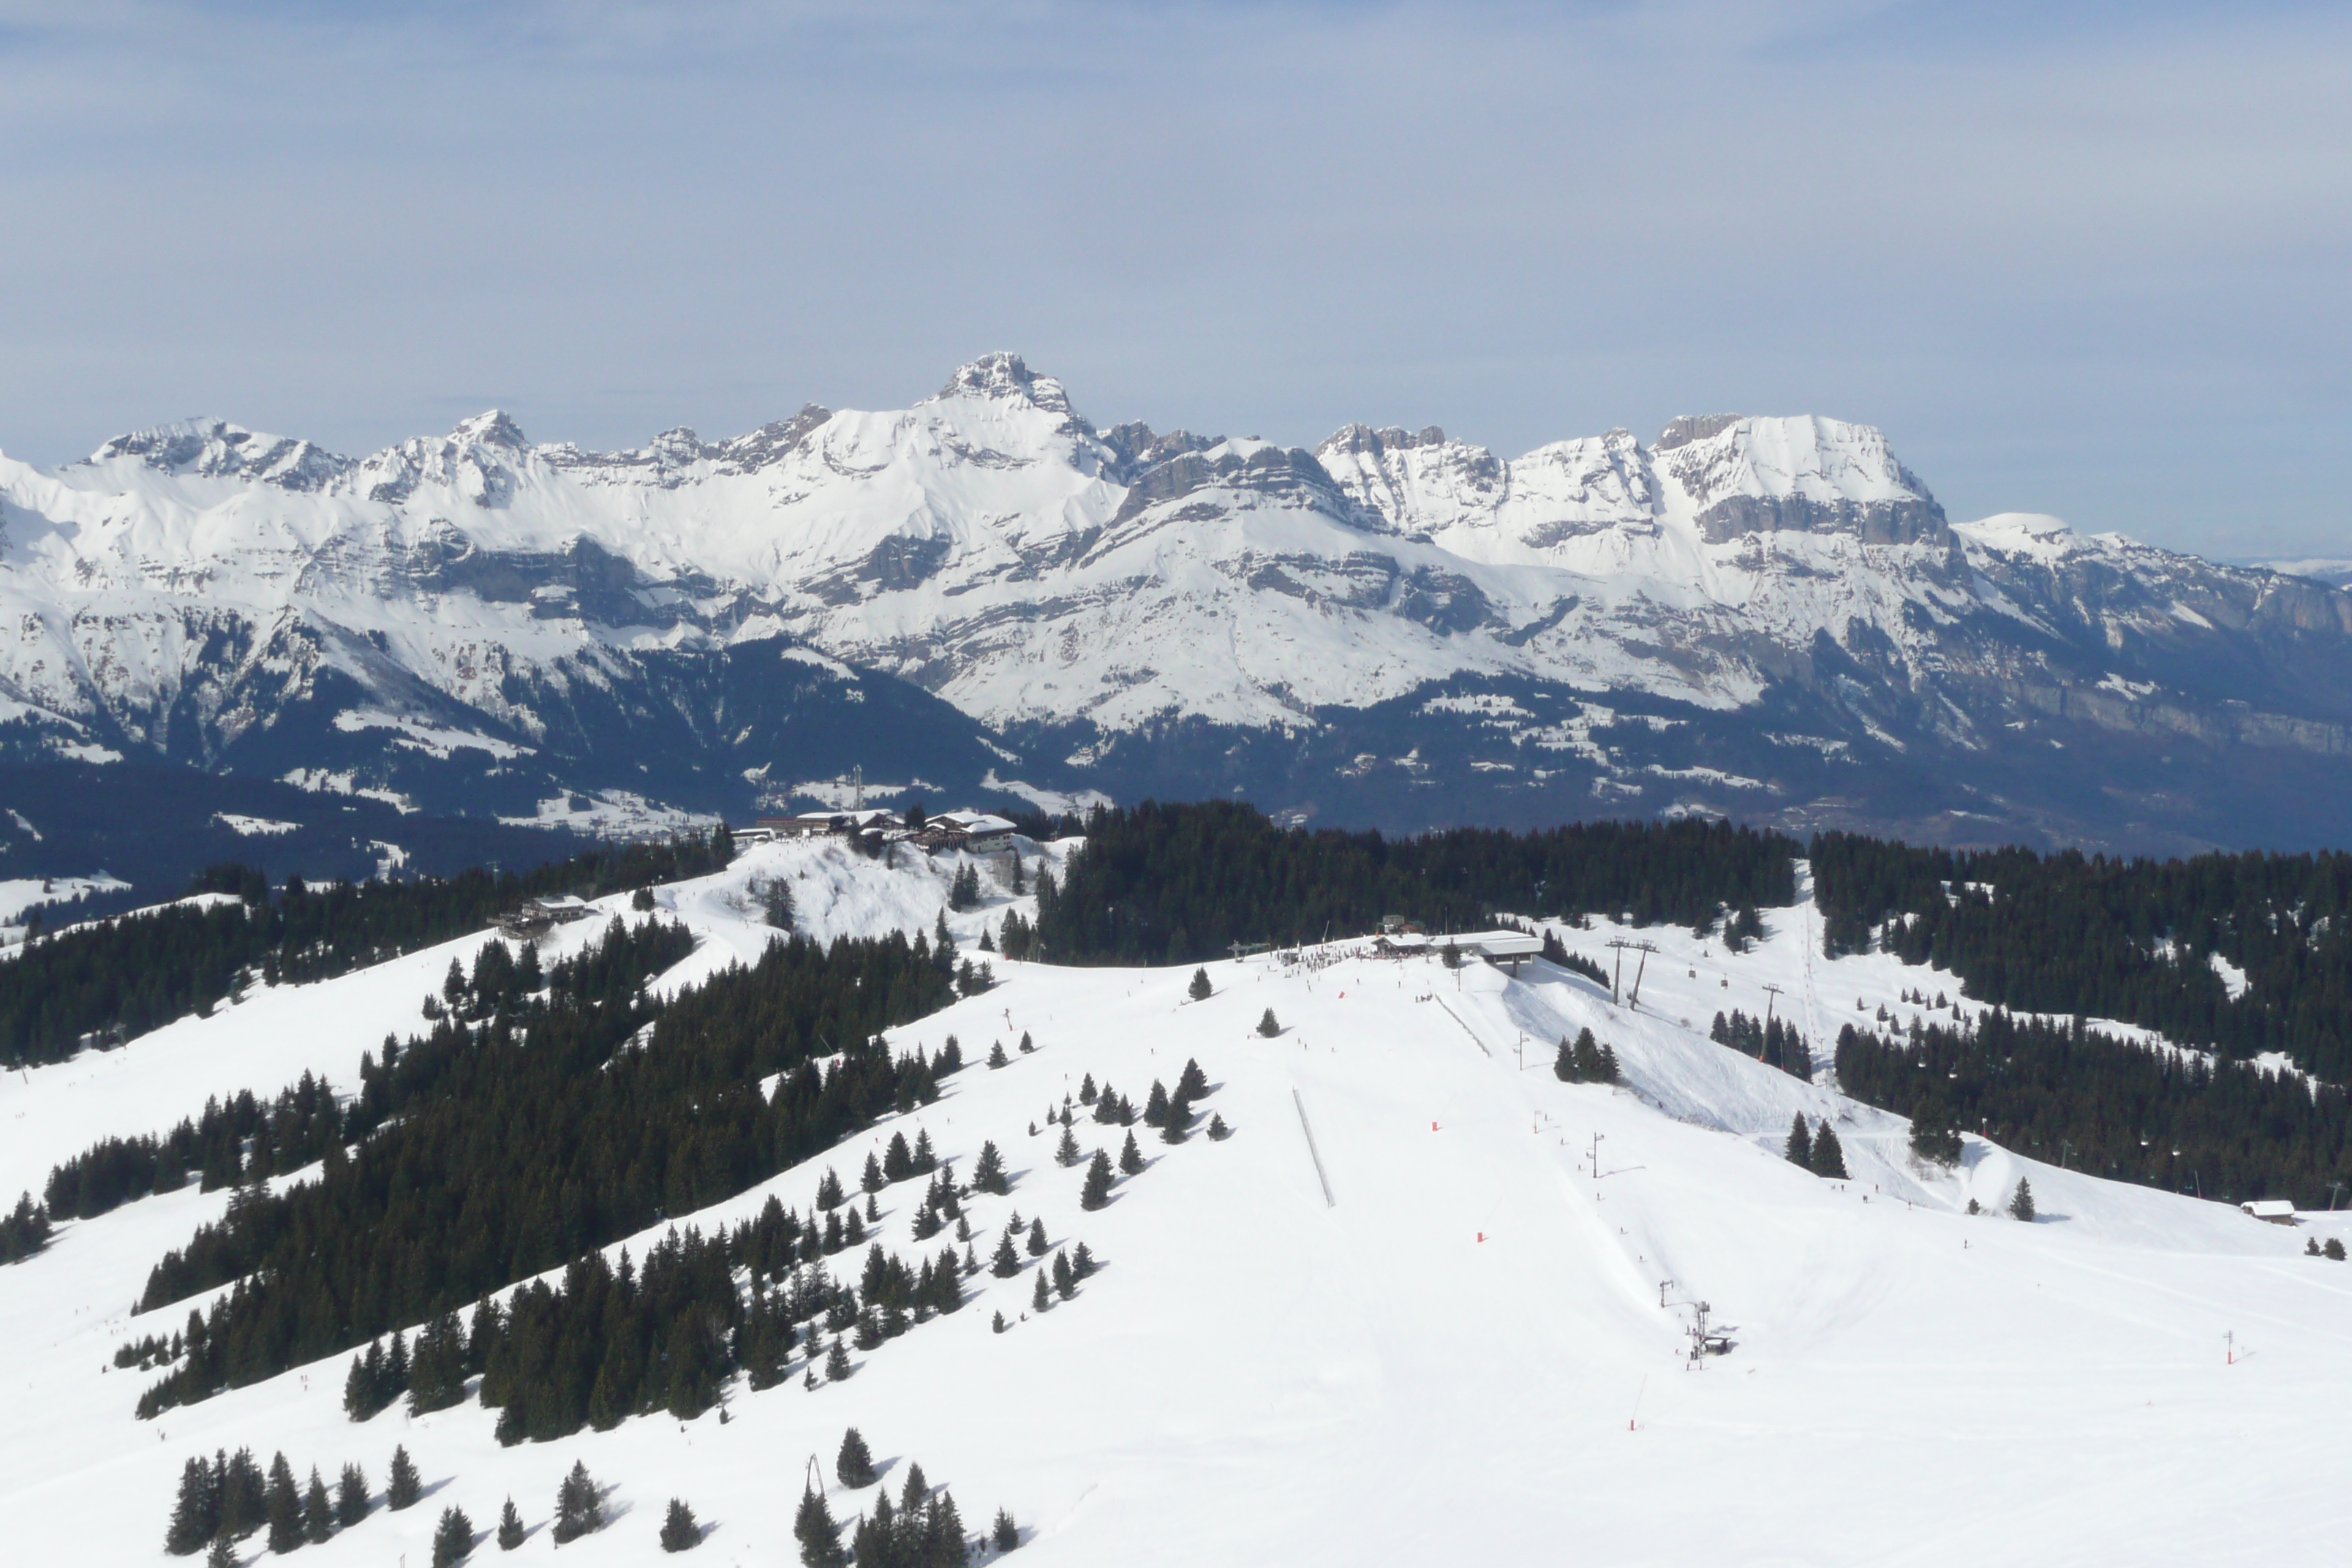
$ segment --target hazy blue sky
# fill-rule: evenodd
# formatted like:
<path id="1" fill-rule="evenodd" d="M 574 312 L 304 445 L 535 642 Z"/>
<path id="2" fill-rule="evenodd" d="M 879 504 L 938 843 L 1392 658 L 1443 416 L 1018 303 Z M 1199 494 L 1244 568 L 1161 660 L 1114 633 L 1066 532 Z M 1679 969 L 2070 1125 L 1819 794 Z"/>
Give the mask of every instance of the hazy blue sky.
<path id="1" fill-rule="evenodd" d="M 2352 19 L 2343 5 L 1757 4 L 1567 5 L 364 5 L 0 0 L 0 449 L 44 462 L 79 456 L 115 431 L 202 411 L 361 451 L 499 404 L 537 438 L 628 446 L 675 424 L 732 435 L 800 405 L 901 406 L 978 352 L 1012 347 L 1064 380 L 1087 415 L 1312 444 L 1342 421 L 1438 425 L 1507 452 L 1622 424 L 1648 437 L 1678 411 L 1817 412 L 1881 425 L 1957 518 L 2029 509 L 2210 553 L 2352 552 L 2346 428 L 2352 395 Z"/>

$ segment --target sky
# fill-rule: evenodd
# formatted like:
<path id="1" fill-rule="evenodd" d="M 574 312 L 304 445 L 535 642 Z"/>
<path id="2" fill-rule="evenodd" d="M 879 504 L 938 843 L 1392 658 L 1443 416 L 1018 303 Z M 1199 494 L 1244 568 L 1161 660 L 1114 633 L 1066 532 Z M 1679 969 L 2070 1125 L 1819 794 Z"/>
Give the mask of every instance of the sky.
<path id="1" fill-rule="evenodd" d="M 1903 4 L 1891 0 L 1529 5 L 914 3 L 758 5 L 0 1 L 0 451 L 43 464 L 71 460 L 117 432 L 205 413 L 360 453 L 499 405 L 537 439 L 625 447 L 680 424 L 723 437 L 800 407 L 904 407 L 980 353 L 1010 348 L 1063 381 L 1086 416 L 1312 445 L 1343 422 L 1437 426 L 1506 454 L 1622 425 L 1646 438 L 1681 412 L 1815 413 L 1878 426 L 1957 520 L 2015 509 L 2224 558 L 2352 554 L 2352 501 L 2340 478 L 2352 366 L 2352 9 L 2312 4 Z"/>

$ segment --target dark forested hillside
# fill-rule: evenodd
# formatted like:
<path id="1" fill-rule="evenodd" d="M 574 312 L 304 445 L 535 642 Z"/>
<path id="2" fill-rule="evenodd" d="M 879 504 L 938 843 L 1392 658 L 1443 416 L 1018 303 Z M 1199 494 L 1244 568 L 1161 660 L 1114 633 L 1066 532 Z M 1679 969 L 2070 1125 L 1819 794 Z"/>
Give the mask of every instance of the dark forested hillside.
<path id="1" fill-rule="evenodd" d="M 1921 1147 L 1956 1131 L 1977 1132 L 2006 1147 L 2108 1177 L 2228 1201 L 2287 1195 L 2307 1208 L 2330 1203 L 2330 1184 L 2352 1182 L 2352 1099 L 2341 1086 L 2307 1084 L 2298 1077 L 2132 1044 L 2084 1027 L 1992 1013 L 1970 1028 L 1931 1025 L 1909 1038 L 1887 1038 L 1848 1026 L 1841 1033 L 1835 1058 L 1840 1087 L 1847 1093 L 1913 1118 Z"/>
<path id="2" fill-rule="evenodd" d="M 1040 883 L 1037 954 L 1049 961 L 1087 963 L 1173 963 L 1220 956 L 1232 942 L 1289 942 L 1369 931 L 1384 914 L 1402 914 L 1434 931 L 1475 929 L 1503 910 L 1527 914 L 1630 913 L 1638 922 L 1711 921 L 1725 911 L 1790 903 L 1795 898 L 1792 862 L 1801 847 L 1785 837 L 1703 821 L 1584 823 L 1526 833 L 1465 828 L 1390 841 L 1377 833 L 1279 828 L 1253 808 L 1231 803 L 1145 804 L 1133 808 L 1098 808 L 1086 823 L 1087 843 L 1059 887 Z"/>
<path id="3" fill-rule="evenodd" d="M 733 851 L 723 828 L 710 835 L 605 847 L 518 874 L 473 868 L 451 877 L 307 886 L 293 878 L 272 898 L 261 870 L 228 864 L 206 870 L 190 891 L 234 896 L 237 901 L 173 905 L 143 914 L 116 918 L 30 942 L 13 961 L 0 964 L 0 1068 L 60 1060 L 85 1044 L 116 1044 L 193 1011 L 203 1011 L 253 980 L 268 984 L 322 979 L 482 928 L 500 911 L 529 897 L 562 892 L 592 896 L 698 874 L 722 867 Z"/>
<path id="4" fill-rule="evenodd" d="M 2018 1011 L 2111 1017 L 2158 1031 L 2176 1041 L 2248 1057 L 2276 1050 L 2330 1081 L 2352 1079 L 2352 855 L 2214 854 L 2161 863 L 2008 849 L 1976 853 L 1922 848 L 1830 833 L 1811 845 L 1813 876 L 1830 955 L 1878 944 L 1912 963 L 1934 963 L 1961 977 L 1968 996 Z M 2246 987 L 2237 997 L 2212 961 L 2218 958 L 2243 973 Z"/>
<path id="5" fill-rule="evenodd" d="M 236 1279 L 243 1282 L 187 1331 L 188 1360 L 142 1398 L 143 1415 L 258 1378 L 446 1310 L 661 1220 L 726 1197 L 825 1147 L 882 1112 L 936 1096 L 935 1075 L 955 1062 L 890 1054 L 880 1032 L 934 1010 L 954 995 L 953 952 L 900 936 L 820 947 L 798 937 L 772 946 L 751 968 L 732 967 L 663 1006 L 646 994 L 643 983 L 683 956 L 691 942 L 682 929 L 649 921 L 631 929 L 615 921 L 602 945 L 552 967 L 544 994 L 526 988 L 524 964 L 494 942 L 431 1033 L 367 1060 L 343 1130 L 358 1150 L 328 1149 L 320 1179 L 272 1195 L 242 1189 L 226 1216 L 155 1266 L 142 1301 L 150 1310 Z M 768 1074 L 782 1074 L 772 1095 L 759 1087 Z"/>

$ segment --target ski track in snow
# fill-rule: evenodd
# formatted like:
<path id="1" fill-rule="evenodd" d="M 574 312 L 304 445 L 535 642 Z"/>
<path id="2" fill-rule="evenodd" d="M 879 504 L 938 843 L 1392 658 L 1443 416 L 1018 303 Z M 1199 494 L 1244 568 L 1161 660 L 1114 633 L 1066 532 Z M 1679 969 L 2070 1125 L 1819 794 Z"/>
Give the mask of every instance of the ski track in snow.
<path id="1" fill-rule="evenodd" d="M 787 1563 L 801 1474 L 858 1425 L 896 1482 L 908 1458 L 953 1490 L 971 1529 L 1009 1506 L 1025 1529 L 1024 1564 L 1553 1563 L 2340 1563 L 2342 1510 L 2314 1502 L 2311 1457 L 2333 1452 L 2352 1377 L 2352 1268 L 2299 1257 L 2306 1236 L 2352 1234 L 2352 1214 L 2271 1228 L 2228 1208 L 2063 1171 L 1970 1138 L 1961 1172 L 1921 1174 L 1906 1159 L 1906 1123 L 1706 1042 L 1716 1009 L 1762 1013 L 1769 983 L 1824 1060 L 1836 1023 L 1951 980 L 1878 956 L 1820 960 L 1807 908 L 1768 912 L 1769 937 L 1748 954 L 1660 927 L 1636 1012 L 1577 975 L 1342 956 L 1308 972 L 1262 958 L 1207 965 L 1217 994 L 1186 1002 L 1189 970 L 1058 969 L 996 961 L 1000 986 L 893 1034 L 900 1050 L 960 1037 L 969 1063 L 940 1100 L 680 1223 L 734 1224 L 774 1194 L 805 1212 L 827 1167 L 848 1177 L 910 1121 L 966 1173 L 983 1138 L 1005 1149 L 1014 1191 L 968 1203 L 980 1252 L 1014 1208 L 1105 1262 L 1075 1300 L 1027 1320 L 1031 1279 L 975 1278 L 969 1306 L 870 1352 L 846 1384 L 729 1393 L 730 1422 L 645 1417 L 553 1443 L 499 1448 L 481 1406 L 345 1421 L 341 1356 L 141 1424 L 130 1406 L 151 1375 L 110 1368 L 116 1344 L 184 1322 L 188 1304 L 129 1317 L 151 1263 L 226 1203 L 188 1189 L 63 1227 L 46 1254 L 0 1271 L 0 1381 L 14 1415 L 0 1429 L 0 1537 L 35 1561 L 154 1562 L 182 1461 L 223 1446 L 286 1452 L 299 1475 L 358 1459 L 379 1488 L 395 1442 L 416 1456 L 429 1498 L 307 1551 L 319 1564 L 426 1561 L 439 1508 L 456 1501 L 484 1529 L 509 1493 L 537 1526 L 574 1458 L 615 1487 L 614 1523 L 564 1551 L 581 1564 L 648 1562 L 665 1500 L 682 1495 L 711 1526 L 704 1563 Z M 0 1087 L 0 1192 L 28 1184 L 100 1134 L 156 1131 L 236 1087 L 272 1091 L 308 1067 L 351 1089 L 359 1051 L 418 1026 L 417 1002 L 475 936 L 316 986 L 284 987 Z M 755 884 L 784 875 L 813 935 L 930 927 L 955 865 L 903 858 L 895 870 L 822 842 L 755 847 L 723 874 L 661 889 L 660 903 L 702 939 L 667 988 L 760 951 Z M 1234 1138 L 1142 1144 L 1153 1163 L 1093 1215 L 1030 1124 L 1090 1073 L 1137 1100 L 1199 1058 Z M 1853 1178 L 1824 1184 L 1778 1157 L 1794 1113 L 1836 1120 Z M 1622 1089 L 1557 1082 L 1553 1043 L 1587 1024 L 1619 1052 Z M 1685 1370 L 1689 1300 L 1706 1300 L 1735 1352 Z M 1996 1210 L 2021 1176 L 2032 1180 L 2044 1223 L 1960 1214 L 1970 1194 Z M 880 1239 L 903 1255 L 919 1183 L 886 1190 Z M 966 948 L 1012 901 L 992 869 L 983 907 L 950 919 Z M 1563 939 L 1604 963 L 1617 928 L 1599 920 Z M 1041 1048 L 996 1072 L 981 1063 L 1027 1029 Z M 1337 1204 L 1328 1207 L 1296 1107 L 1304 1102 Z M 604 911 L 551 939 L 558 952 L 592 941 Z M 1118 1148 L 1120 1132 L 1079 1118 L 1081 1143 Z M 1251 1027 L 1271 1005 L 1285 1031 L 1269 1042 Z M 845 1521 L 874 1495 L 834 1491 Z"/>

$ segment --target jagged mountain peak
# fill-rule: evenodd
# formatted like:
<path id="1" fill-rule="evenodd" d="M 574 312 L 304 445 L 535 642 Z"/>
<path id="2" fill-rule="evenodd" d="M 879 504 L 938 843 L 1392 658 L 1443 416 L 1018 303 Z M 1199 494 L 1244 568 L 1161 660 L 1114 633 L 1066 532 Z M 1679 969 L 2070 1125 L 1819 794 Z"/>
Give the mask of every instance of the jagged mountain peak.
<path id="1" fill-rule="evenodd" d="M 1654 444 L 1654 450 L 1664 452 L 1712 437 L 1741 421 L 1744 416 L 1737 414 L 1715 414 L 1703 416 L 1679 416 L 1666 425 Z"/>
<path id="2" fill-rule="evenodd" d="M 504 410 L 493 408 L 461 421 L 451 431 L 447 438 L 453 444 L 462 446 L 486 446 L 501 447 L 519 453 L 530 450 L 530 443 L 516 421 Z"/>
<path id="3" fill-rule="evenodd" d="M 936 402 L 960 397 L 1013 398 L 1025 401 L 1045 411 L 1065 415 L 1072 413 L 1066 391 L 1058 379 L 1034 374 L 1020 355 L 1010 352 L 990 353 L 957 368 L 931 401 Z"/>
<path id="4" fill-rule="evenodd" d="M 92 466 L 132 458 L 157 471 L 173 476 L 250 479 L 297 491 L 317 490 L 352 466 L 352 460 L 300 439 L 255 431 L 216 417 L 200 416 L 121 435 L 104 443 L 86 460 Z"/>

